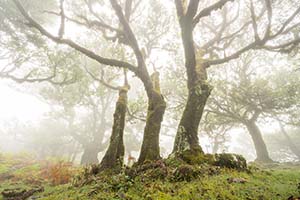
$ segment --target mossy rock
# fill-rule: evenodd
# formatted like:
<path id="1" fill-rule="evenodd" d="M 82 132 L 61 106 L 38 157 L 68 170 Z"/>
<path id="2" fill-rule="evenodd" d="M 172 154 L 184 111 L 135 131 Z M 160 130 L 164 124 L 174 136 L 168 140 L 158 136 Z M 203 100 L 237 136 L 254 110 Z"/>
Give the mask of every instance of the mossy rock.
<path id="1" fill-rule="evenodd" d="M 243 156 L 235 154 L 221 153 L 223 154 L 215 154 L 215 160 L 214 165 L 222 167 L 230 168 L 231 169 L 235 169 L 241 171 L 246 171 L 247 169 L 247 164 L 246 160 Z"/>
<path id="2" fill-rule="evenodd" d="M 188 164 L 193 165 L 199 165 L 205 163 L 212 164 L 214 161 L 214 157 L 212 155 L 208 154 L 204 154 L 202 150 L 200 149 L 190 149 L 192 150 L 187 150 L 180 153 L 175 157 L 179 157 L 177 158 L 181 159 Z"/>

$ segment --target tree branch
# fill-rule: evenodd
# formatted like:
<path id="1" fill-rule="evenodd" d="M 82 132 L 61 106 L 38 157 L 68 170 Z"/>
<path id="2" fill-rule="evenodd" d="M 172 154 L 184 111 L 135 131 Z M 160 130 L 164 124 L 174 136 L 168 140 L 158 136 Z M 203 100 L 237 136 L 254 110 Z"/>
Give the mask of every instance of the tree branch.
<path id="1" fill-rule="evenodd" d="M 138 67 L 145 67 L 145 64 L 143 56 L 138 44 L 137 40 L 135 36 L 124 15 L 121 7 L 117 2 L 116 0 L 110 0 L 111 4 L 117 15 L 119 20 L 123 27 L 126 38 L 128 41 L 134 52 L 138 63 Z"/>
<path id="2" fill-rule="evenodd" d="M 64 4 L 64 0 L 60 0 L 60 8 L 61 12 L 60 10 L 61 21 L 59 30 L 58 34 L 59 38 L 62 38 L 65 32 L 65 19 Z"/>
<path id="3" fill-rule="evenodd" d="M 89 71 L 86 65 L 84 65 L 84 67 L 86 71 L 92 78 L 100 83 L 106 87 L 113 90 L 118 90 L 118 91 L 122 88 L 120 87 L 114 86 L 108 83 L 104 80 L 104 71 L 105 70 L 101 69 L 101 78 L 96 77 L 93 73 Z"/>
<path id="4" fill-rule="evenodd" d="M 199 22 L 201 18 L 208 16 L 214 11 L 219 9 L 223 9 L 222 8 L 226 3 L 230 1 L 232 2 L 235 0 L 221 0 L 216 3 L 204 9 L 197 14 L 193 21 L 193 25 L 196 26 Z"/>
<path id="5" fill-rule="evenodd" d="M 122 61 L 113 59 L 105 58 L 101 56 L 98 55 L 92 51 L 79 45 L 71 40 L 65 39 L 60 38 L 53 35 L 45 29 L 38 23 L 32 18 L 29 15 L 25 10 L 18 0 L 13 0 L 18 9 L 24 17 L 29 23 L 29 26 L 31 26 L 38 30 L 41 34 L 47 37 L 53 41 L 59 44 L 65 44 L 82 53 L 88 57 L 102 64 L 121 68 L 126 68 L 131 71 L 135 73 L 137 72 L 137 68 L 133 65 L 129 63 Z"/>

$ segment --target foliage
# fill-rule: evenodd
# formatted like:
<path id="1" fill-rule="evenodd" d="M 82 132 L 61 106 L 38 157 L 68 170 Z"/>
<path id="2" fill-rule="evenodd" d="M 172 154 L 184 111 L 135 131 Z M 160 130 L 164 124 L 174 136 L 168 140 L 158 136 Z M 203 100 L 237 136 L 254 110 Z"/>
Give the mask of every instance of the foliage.
<path id="1" fill-rule="evenodd" d="M 46 161 L 46 162 L 43 167 L 42 165 L 41 172 L 41 176 L 46 180 L 51 181 L 49 182 L 53 185 L 59 185 L 68 183 L 72 180 L 71 179 L 75 172 L 73 167 L 72 164 L 72 163 L 61 161 L 56 162 L 52 162 Z"/>
<path id="2" fill-rule="evenodd" d="M 68 183 L 75 173 L 77 169 L 69 163 L 63 161 L 47 160 L 43 161 L 37 160 L 33 157 L 25 154 L 13 155 L 6 154 L 1 156 L 0 163 L 0 190 L 19 187 L 27 190 L 33 187 L 37 187 L 43 185 L 47 186 L 48 184 L 55 185 L 59 185 Z"/>

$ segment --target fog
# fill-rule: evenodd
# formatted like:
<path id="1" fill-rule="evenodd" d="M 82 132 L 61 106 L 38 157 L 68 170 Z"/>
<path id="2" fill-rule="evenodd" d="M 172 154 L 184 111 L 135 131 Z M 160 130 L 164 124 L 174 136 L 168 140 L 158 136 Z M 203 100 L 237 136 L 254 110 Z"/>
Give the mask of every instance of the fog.
<path id="1" fill-rule="evenodd" d="M 64 14 L 58 14 L 59 2 L 49 0 L 43 5 L 34 0 L 16 3 L 1 1 L 1 21 L 0 34 L 1 38 L 0 123 L 1 136 L 0 149 L 2 153 L 25 153 L 33 155 L 38 159 L 46 159 L 52 157 L 64 159 L 77 164 L 100 163 L 111 141 L 111 136 L 120 120 L 115 117 L 118 113 L 116 103 L 120 101 L 122 91 L 126 85 L 126 106 L 124 132 L 124 161 L 133 156 L 136 161 L 141 154 L 141 147 L 146 152 L 145 157 L 151 160 L 146 149 L 154 147 L 161 149 L 157 155 L 166 158 L 173 153 L 182 150 L 184 144 L 178 143 L 181 132 L 192 132 L 188 137 L 189 148 L 199 147 L 206 153 L 234 153 L 243 155 L 250 161 L 264 159 L 282 162 L 296 162 L 300 159 L 299 110 L 300 58 L 298 50 L 299 38 L 299 19 L 298 11 L 292 8 L 291 15 L 285 14 L 296 3 L 288 0 L 284 7 L 281 2 L 275 2 L 272 14 L 262 1 L 257 1 L 254 7 L 248 2 L 231 2 L 221 6 L 221 11 L 216 7 L 205 20 L 198 21 L 200 28 L 194 28 L 193 46 L 182 45 L 181 32 L 184 36 L 187 27 L 177 22 L 180 12 L 176 15 L 174 2 L 153 1 L 152 5 L 145 1 L 133 1 L 131 11 L 124 11 L 126 21 L 130 22 L 130 28 L 122 21 L 118 9 L 118 4 L 112 7 L 107 1 L 92 1 L 77 3 L 65 2 Z M 159 105 L 166 103 L 166 108 L 154 117 L 150 116 L 158 109 Z M 159 139 L 158 146 L 155 141 L 147 143 L 147 137 Z M 193 91 L 202 101 L 197 103 L 193 99 Z M 189 106 L 189 101 L 196 103 L 193 112 Z M 194 59 L 198 64 L 190 68 L 191 63 L 189 59 Z M 161 97 L 156 100 L 152 99 L 157 93 Z M 193 90 L 200 86 L 200 92 Z M 198 9 L 204 8 L 205 2 Z"/>
<path id="2" fill-rule="evenodd" d="M 120 199 L 125 200 L 205 199 L 210 200 L 223 199 L 300 200 L 300 7 L 299 0 L 87 0 L 0 0 L 0 200 L 15 200 L 38 199 L 63 200 Z"/>

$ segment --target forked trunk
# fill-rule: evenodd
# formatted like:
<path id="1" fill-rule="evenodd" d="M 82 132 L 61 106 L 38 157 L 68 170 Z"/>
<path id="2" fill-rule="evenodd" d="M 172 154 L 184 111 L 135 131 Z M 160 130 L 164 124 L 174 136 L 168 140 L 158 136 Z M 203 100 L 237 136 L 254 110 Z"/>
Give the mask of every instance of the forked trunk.
<path id="1" fill-rule="evenodd" d="M 144 131 L 144 136 L 141 150 L 138 162 L 140 164 L 147 160 L 156 160 L 160 159 L 159 136 L 164 113 L 166 108 L 166 103 L 162 95 L 161 96 L 159 81 L 159 74 L 160 73 L 156 72 L 151 76 L 152 80 L 154 89 L 152 91 L 150 96 L 148 100 L 148 107 L 146 125 Z"/>
<path id="2" fill-rule="evenodd" d="M 120 167 L 123 165 L 124 159 L 124 151 L 125 153 L 124 147 L 123 136 L 125 124 L 125 120 L 127 109 L 127 97 L 128 87 L 125 87 L 119 90 L 119 97 L 117 103 L 116 102 L 116 107 L 114 115 L 114 120 L 112 133 L 109 146 L 100 164 L 100 168 L 102 169 L 106 169 Z"/>
<path id="3" fill-rule="evenodd" d="M 265 143 L 263 139 L 262 135 L 258 127 L 255 123 L 250 121 L 245 124 L 251 136 L 255 147 L 256 153 L 256 161 L 261 162 L 273 162 L 273 161 L 270 157 Z"/>

